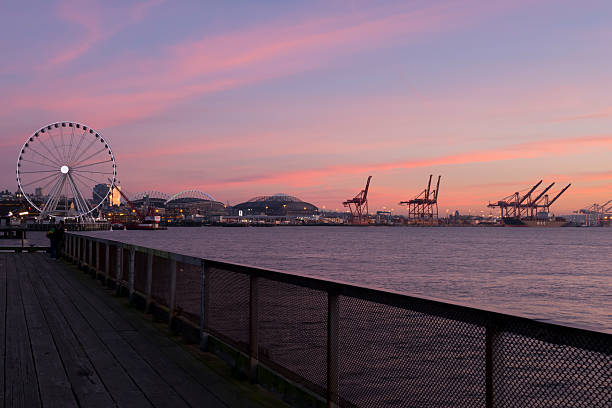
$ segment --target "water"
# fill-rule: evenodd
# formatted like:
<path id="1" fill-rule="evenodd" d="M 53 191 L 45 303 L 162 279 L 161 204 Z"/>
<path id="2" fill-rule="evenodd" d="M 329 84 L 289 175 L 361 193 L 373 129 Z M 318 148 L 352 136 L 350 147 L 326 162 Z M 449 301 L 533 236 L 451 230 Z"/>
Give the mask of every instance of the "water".
<path id="1" fill-rule="evenodd" d="M 171 228 L 166 231 L 117 231 L 89 232 L 85 234 L 196 256 L 378 287 L 548 321 L 612 333 L 612 229 L 604 228 L 409 228 L 387 227 L 314 227 L 235 228 L 210 227 L 206 228 Z"/>

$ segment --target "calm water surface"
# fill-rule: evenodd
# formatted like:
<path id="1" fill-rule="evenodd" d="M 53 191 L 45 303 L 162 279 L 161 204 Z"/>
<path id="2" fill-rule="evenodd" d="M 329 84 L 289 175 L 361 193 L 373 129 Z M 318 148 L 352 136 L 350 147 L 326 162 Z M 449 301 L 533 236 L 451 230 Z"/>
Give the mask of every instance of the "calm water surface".
<path id="1" fill-rule="evenodd" d="M 372 286 L 445 300 L 543 320 L 575 325 L 612 333 L 612 228 L 413 228 L 391 227 L 311 227 L 242 228 L 204 227 L 200 228 L 171 228 L 166 231 L 116 231 L 90 232 L 86 234 L 185 254 Z"/>

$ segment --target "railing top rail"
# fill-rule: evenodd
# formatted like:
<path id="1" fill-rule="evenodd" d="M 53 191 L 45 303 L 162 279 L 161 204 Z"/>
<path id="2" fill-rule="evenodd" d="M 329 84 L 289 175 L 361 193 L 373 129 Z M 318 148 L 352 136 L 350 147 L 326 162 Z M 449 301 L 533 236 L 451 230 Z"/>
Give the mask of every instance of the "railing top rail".
<path id="1" fill-rule="evenodd" d="M 343 295 L 390 306 L 401 308 L 498 330 L 510 332 L 552 343 L 592 349 L 594 351 L 612 354 L 612 333 L 607 333 L 576 325 L 549 321 L 545 322 L 522 316 L 512 315 L 499 311 L 462 304 L 425 296 L 418 296 L 385 289 L 287 272 L 185 255 L 83 234 L 74 234 L 95 241 L 107 243 L 125 248 L 132 248 L 140 252 L 152 253 L 157 256 L 193 265 L 205 265 L 243 274 L 254 275 L 275 281 L 286 283 L 339 295 Z M 588 345 L 581 343 L 575 345 L 573 339 L 582 336 L 588 336 L 595 341 Z"/>

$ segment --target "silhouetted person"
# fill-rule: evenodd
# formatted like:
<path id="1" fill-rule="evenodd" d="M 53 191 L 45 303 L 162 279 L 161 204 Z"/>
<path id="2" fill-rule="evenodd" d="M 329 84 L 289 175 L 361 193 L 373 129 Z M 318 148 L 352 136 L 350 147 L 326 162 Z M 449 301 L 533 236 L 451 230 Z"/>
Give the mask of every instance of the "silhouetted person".
<path id="1" fill-rule="evenodd" d="M 63 245 L 64 239 L 64 221 L 62 220 L 57 227 L 51 228 L 46 234 L 50 241 L 50 255 L 52 259 L 56 259 L 60 256 Z"/>
<path id="2" fill-rule="evenodd" d="M 61 257 L 62 252 L 64 244 L 64 234 L 65 230 L 64 226 L 64 222 L 65 221 L 61 220 L 58 227 L 56 228 L 54 236 L 56 240 L 56 259 L 60 257 Z"/>

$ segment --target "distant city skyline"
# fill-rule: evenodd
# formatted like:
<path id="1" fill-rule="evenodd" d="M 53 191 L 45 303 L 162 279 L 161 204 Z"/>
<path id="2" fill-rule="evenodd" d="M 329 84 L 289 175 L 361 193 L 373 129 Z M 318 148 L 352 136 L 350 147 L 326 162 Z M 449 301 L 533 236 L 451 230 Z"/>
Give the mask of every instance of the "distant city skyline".
<path id="1" fill-rule="evenodd" d="M 100 131 L 113 148 L 123 192 L 155 190 L 173 193 L 187 189 L 203 190 L 222 202 L 239 203 L 255 196 L 288 193 L 325 209 L 343 209 L 342 202 L 358 194 L 371 174 L 370 211 L 393 208 L 397 214 L 405 211 L 397 202 L 412 198 L 424 188 L 429 174 L 442 174 L 439 199 L 441 217 L 457 209 L 463 213 L 488 213 L 487 203 L 529 188 L 540 180 L 557 183 L 552 194 L 571 182 L 572 186 L 551 209 L 559 215 L 612 199 L 612 82 L 608 76 L 612 69 L 612 3 L 604 1 L 500 1 L 401 1 L 241 2 L 229 4 L 192 2 L 146 1 L 137 2 L 63 1 L 2 4 L 1 9 L 3 64 L 0 68 L 0 119 L 0 189 L 18 190 L 14 178 L 18 149 L 35 130 L 49 123 L 64 120 L 80 121 Z"/>

